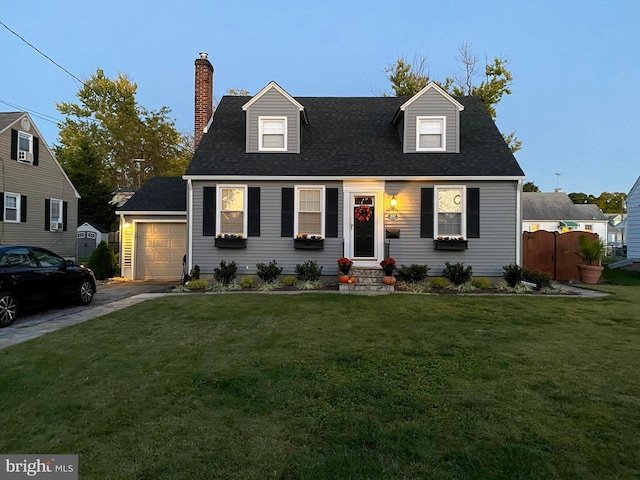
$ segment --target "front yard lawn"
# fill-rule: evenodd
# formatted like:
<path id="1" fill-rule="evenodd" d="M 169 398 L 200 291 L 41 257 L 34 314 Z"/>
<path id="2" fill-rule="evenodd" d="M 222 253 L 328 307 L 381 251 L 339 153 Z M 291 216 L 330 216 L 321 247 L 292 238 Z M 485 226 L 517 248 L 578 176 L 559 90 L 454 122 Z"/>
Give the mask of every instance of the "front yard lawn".
<path id="1" fill-rule="evenodd" d="M 637 286 L 598 286 L 613 295 L 595 300 L 570 297 L 387 296 L 363 297 L 324 293 L 292 295 L 233 294 L 172 296 L 151 301 L 0 351 L 0 451 L 4 453 L 78 453 L 81 479 L 458 479 L 640 478 L 640 303 Z"/>

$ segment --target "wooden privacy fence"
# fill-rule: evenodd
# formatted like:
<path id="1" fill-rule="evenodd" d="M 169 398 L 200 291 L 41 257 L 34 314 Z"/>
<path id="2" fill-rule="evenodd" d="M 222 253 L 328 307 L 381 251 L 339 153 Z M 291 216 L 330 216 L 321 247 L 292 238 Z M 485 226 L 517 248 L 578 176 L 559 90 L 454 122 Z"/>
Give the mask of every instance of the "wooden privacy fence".
<path id="1" fill-rule="evenodd" d="M 597 234 L 581 231 L 573 231 L 565 233 L 551 232 L 543 230 L 539 230 L 535 232 L 523 232 L 523 266 L 528 269 L 548 274 L 552 279 L 560 281 L 579 280 L 577 265 L 582 262 L 574 252 L 579 250 L 579 237 L 585 235 L 591 238 L 598 238 Z"/>

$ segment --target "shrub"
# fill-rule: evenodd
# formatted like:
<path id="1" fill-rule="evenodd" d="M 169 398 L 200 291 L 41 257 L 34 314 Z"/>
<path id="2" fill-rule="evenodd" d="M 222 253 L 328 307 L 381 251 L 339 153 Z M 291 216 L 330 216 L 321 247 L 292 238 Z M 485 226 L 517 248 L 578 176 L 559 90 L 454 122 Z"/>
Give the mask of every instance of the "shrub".
<path id="1" fill-rule="evenodd" d="M 515 264 L 510 264 L 503 267 L 503 277 L 508 285 L 513 288 L 519 283 L 523 280 L 523 269 L 519 265 Z"/>
<path id="2" fill-rule="evenodd" d="M 242 289 L 246 289 L 255 287 L 255 282 L 253 278 L 245 277 L 247 278 L 243 278 L 240 284 L 240 286 Z"/>
<path id="3" fill-rule="evenodd" d="M 478 289 L 483 290 L 488 290 L 492 288 L 491 282 L 489 279 L 481 277 L 477 278 L 473 278 L 471 281 L 472 286 Z"/>
<path id="4" fill-rule="evenodd" d="M 299 282 L 297 283 L 298 289 L 303 290 L 317 290 L 323 288 L 324 284 L 320 281 L 302 281 L 304 282 Z"/>
<path id="5" fill-rule="evenodd" d="M 190 279 L 194 280 L 198 280 L 200 277 L 200 269 L 199 265 L 194 265 L 189 274 Z"/>
<path id="6" fill-rule="evenodd" d="M 302 264 L 297 264 L 295 267 L 295 272 L 298 280 L 303 282 L 308 281 L 314 282 L 320 279 L 323 267 L 319 267 L 316 261 L 310 260 Z"/>
<path id="7" fill-rule="evenodd" d="M 408 266 L 403 264 L 398 270 L 398 275 L 400 280 L 405 281 L 410 284 L 418 283 L 426 279 L 430 268 L 426 265 L 412 264 Z"/>
<path id="8" fill-rule="evenodd" d="M 448 262 L 445 262 L 445 267 L 443 271 L 443 276 L 449 280 L 453 284 L 457 286 L 463 284 L 467 282 L 471 279 L 472 275 L 472 266 L 464 267 L 463 263 L 459 262 L 452 265 Z"/>
<path id="9" fill-rule="evenodd" d="M 222 260 L 219 268 L 214 268 L 214 276 L 215 280 L 221 283 L 226 286 L 230 284 L 236 278 L 237 272 L 237 267 L 234 261 L 228 263 Z"/>
<path id="10" fill-rule="evenodd" d="M 112 247 L 106 241 L 101 241 L 88 259 L 88 267 L 93 270 L 94 274 L 98 280 L 103 280 L 114 276 L 117 270 L 117 261 L 115 253 Z"/>
<path id="11" fill-rule="evenodd" d="M 541 272 L 523 269 L 523 280 L 532 283 L 536 284 L 536 291 L 544 288 L 550 288 L 551 284 L 551 278 L 547 275 Z"/>
<path id="12" fill-rule="evenodd" d="M 189 290 L 208 289 L 210 285 L 208 281 L 206 280 L 205 280 L 196 279 L 188 281 L 185 285 Z"/>
<path id="13" fill-rule="evenodd" d="M 295 286 L 298 282 L 298 278 L 292 276 L 288 276 L 288 277 L 283 278 L 282 283 L 283 286 L 292 287 L 290 286 Z"/>
<path id="14" fill-rule="evenodd" d="M 256 264 L 258 277 L 265 283 L 274 283 L 282 272 L 283 268 L 281 267 L 277 267 L 277 263 L 275 259 L 267 264 L 261 263 Z"/>
<path id="15" fill-rule="evenodd" d="M 429 281 L 429 288 L 438 289 L 444 289 L 449 287 L 450 286 L 450 282 L 446 278 L 440 277 L 435 277 Z"/>

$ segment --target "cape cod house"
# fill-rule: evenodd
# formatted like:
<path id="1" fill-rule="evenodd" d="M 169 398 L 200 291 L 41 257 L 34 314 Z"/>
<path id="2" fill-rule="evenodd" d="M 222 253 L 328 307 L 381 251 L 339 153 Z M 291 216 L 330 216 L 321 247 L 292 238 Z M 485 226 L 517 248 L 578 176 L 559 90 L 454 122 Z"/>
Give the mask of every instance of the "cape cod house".
<path id="1" fill-rule="evenodd" d="M 51 250 L 68 259 L 74 259 L 76 254 L 76 234 L 79 194 L 59 164 L 29 115 L 24 112 L 2 112 L 0 116 L 0 187 L 0 244 L 20 243 L 40 246 Z"/>
<path id="2" fill-rule="evenodd" d="M 346 255 L 358 266 L 378 266 L 383 257 L 393 256 L 399 264 L 426 264 L 438 275 L 446 262 L 471 264 L 475 275 L 500 276 L 504 265 L 521 262 L 521 193 L 524 174 L 481 101 L 473 97 L 453 97 L 432 82 L 412 97 L 294 97 L 277 83 L 272 81 L 253 97 L 223 96 L 214 113 L 212 109 L 213 67 L 204 53 L 195 62 L 195 129 L 196 151 L 184 178 L 186 190 L 186 269 L 198 264 L 203 275 L 211 274 L 222 260 L 237 262 L 239 274 L 255 274 L 257 263 L 275 259 L 287 275 L 293 273 L 295 265 L 311 259 L 324 267 L 323 274 L 338 274 L 337 259 Z M 141 217 L 127 202 L 121 209 L 121 228 Z M 135 255 L 147 255 L 131 245 L 123 245 L 131 266 L 136 264 Z M 154 213 L 150 205 L 146 205 L 146 216 Z M 157 216 L 171 213 L 156 210 Z M 135 244 L 135 232 L 128 234 Z"/>

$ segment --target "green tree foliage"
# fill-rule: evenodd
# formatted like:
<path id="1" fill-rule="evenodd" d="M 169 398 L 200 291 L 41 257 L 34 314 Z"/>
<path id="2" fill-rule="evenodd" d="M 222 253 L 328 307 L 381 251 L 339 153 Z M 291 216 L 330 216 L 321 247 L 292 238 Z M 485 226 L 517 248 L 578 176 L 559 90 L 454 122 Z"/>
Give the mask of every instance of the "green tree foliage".
<path id="1" fill-rule="evenodd" d="M 608 192 L 603 192 L 597 197 L 591 194 L 580 193 L 569 193 L 568 195 L 575 204 L 596 204 L 603 213 L 623 213 L 624 205 L 626 201 L 626 194 L 622 192 L 616 192 L 612 193 Z"/>
<path id="2" fill-rule="evenodd" d="M 513 77 L 508 68 L 508 59 L 504 57 L 495 57 L 490 61 L 486 56 L 483 74 L 478 71 L 478 58 L 473 53 L 471 47 L 467 42 L 459 46 L 456 58 L 461 67 L 462 75 L 445 78 L 444 82 L 432 80 L 449 93 L 456 96 L 463 96 L 472 95 L 481 99 L 494 121 L 497 113 L 495 108 L 504 95 L 510 95 Z M 426 64 L 426 57 L 416 55 L 411 63 L 405 57 L 401 57 L 384 69 L 390 82 L 393 93 L 397 96 L 412 96 L 426 86 L 431 80 L 428 74 Z M 512 133 L 502 135 L 513 153 L 522 147 L 522 142 Z"/>
<path id="3" fill-rule="evenodd" d="M 588 204 L 586 203 L 592 204 L 596 203 L 596 197 L 590 194 L 586 194 L 581 192 L 568 193 L 569 199 L 570 197 L 574 204 Z"/>
<path id="4" fill-rule="evenodd" d="M 232 96 L 250 96 L 250 92 L 248 90 L 240 88 L 236 89 L 237 88 L 229 88 L 231 89 L 227 89 L 227 95 Z"/>
<path id="5" fill-rule="evenodd" d="M 87 263 L 88 267 L 92 269 L 97 279 L 102 280 L 113 277 L 116 274 L 118 265 L 116 256 L 112 247 L 106 241 L 101 241 L 91 255 Z"/>
<path id="6" fill-rule="evenodd" d="M 174 120 L 169 118 L 170 109 L 163 107 L 158 111 L 148 110 L 138 104 L 136 98 L 137 86 L 125 74 L 120 74 L 114 79 L 108 78 L 100 68 L 77 92 L 78 103 L 68 102 L 57 103 L 56 107 L 66 118 L 59 126 L 60 146 L 56 148 L 56 154 L 72 154 L 81 147 L 81 141 L 88 140 L 103 163 L 105 173 L 116 187 L 139 187 L 149 176 L 179 174 L 184 173 L 192 152 L 192 146 L 187 137 L 176 130 Z"/>
<path id="7" fill-rule="evenodd" d="M 529 181 L 530 182 L 525 182 L 523 185 L 523 191 L 526 192 L 538 192 L 540 191 L 538 187 L 533 182 Z"/>
<path id="8" fill-rule="evenodd" d="M 100 226 L 109 230 L 116 225 L 115 208 L 110 203 L 114 186 L 110 178 L 106 173 L 106 169 L 99 154 L 87 138 L 80 138 L 77 147 L 73 149 L 59 149 L 57 157 L 71 181 L 81 196 L 78 209 L 78 226 L 86 222 L 96 226 Z"/>

